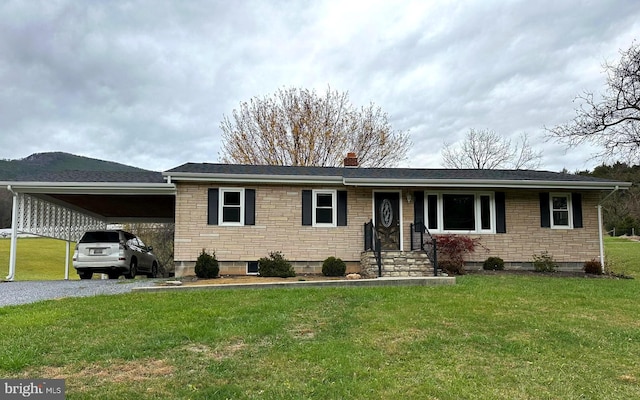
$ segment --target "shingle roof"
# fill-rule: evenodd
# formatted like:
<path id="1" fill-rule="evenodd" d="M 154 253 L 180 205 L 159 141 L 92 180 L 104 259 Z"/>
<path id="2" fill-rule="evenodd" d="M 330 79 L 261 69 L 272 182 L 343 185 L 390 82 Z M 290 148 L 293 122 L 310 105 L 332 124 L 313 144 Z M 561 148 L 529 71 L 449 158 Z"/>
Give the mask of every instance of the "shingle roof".
<path id="1" fill-rule="evenodd" d="M 263 165 L 249 165 L 227 164 L 205 163 L 187 163 L 164 172 L 163 175 L 171 175 L 176 172 L 185 173 L 208 174 L 268 175 L 281 176 L 283 175 L 294 176 L 334 176 L 338 177 L 343 176 L 345 168 L 325 167 L 287 166 Z"/>
<path id="2" fill-rule="evenodd" d="M 182 176 L 195 176 L 199 175 L 213 177 L 222 175 L 243 177 L 243 175 L 260 176 L 330 177 L 358 180 L 403 181 L 420 181 L 432 180 L 453 181 L 472 181 L 476 180 L 489 181 L 524 181 L 617 183 L 624 184 L 624 182 L 617 182 L 610 180 L 588 176 L 547 171 L 521 170 L 435 169 L 395 168 L 357 168 L 323 167 L 253 165 L 216 164 L 211 163 L 187 163 L 162 173 L 177 180 Z"/>
<path id="3" fill-rule="evenodd" d="M 19 174 L 9 181 L 32 182 L 52 182 L 50 183 L 63 182 L 88 183 L 92 182 L 115 183 L 165 183 L 162 173 L 150 171 L 87 171 L 72 170 L 68 171 L 61 171 L 29 173 Z"/>

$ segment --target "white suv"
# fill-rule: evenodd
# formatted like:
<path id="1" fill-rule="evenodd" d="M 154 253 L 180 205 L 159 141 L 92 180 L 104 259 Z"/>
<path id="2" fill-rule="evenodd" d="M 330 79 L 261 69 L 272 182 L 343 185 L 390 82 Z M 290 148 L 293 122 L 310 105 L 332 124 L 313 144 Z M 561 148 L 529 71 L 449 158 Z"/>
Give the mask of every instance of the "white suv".
<path id="1" fill-rule="evenodd" d="M 150 246 L 146 246 L 141 240 L 131 233 L 121 230 L 104 230 L 100 231 L 86 231 L 76 246 L 73 258 L 73 265 L 81 279 L 91 279 L 94 273 L 103 273 L 108 275 L 110 279 L 116 279 L 122 274 L 129 279 L 133 279 L 137 274 L 144 273 L 151 278 L 156 277 L 158 273 L 158 262 Z"/>

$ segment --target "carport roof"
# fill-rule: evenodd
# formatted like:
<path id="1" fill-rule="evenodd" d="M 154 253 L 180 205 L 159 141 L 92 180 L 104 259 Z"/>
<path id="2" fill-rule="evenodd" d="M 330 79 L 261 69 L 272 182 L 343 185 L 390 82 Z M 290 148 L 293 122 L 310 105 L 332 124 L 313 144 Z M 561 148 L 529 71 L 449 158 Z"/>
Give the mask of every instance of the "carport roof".
<path id="1" fill-rule="evenodd" d="M 109 222 L 172 222 L 175 218 L 175 186 L 166 182 L 160 172 L 144 171 L 128 171 L 124 172 L 102 171 L 61 171 L 57 172 L 45 172 L 27 176 L 17 176 L 20 180 L 0 182 L 12 191 L 31 195 L 65 207 L 86 212 Z"/>
<path id="2" fill-rule="evenodd" d="M 102 182 L 125 183 L 165 183 L 162 173 L 151 171 L 86 171 L 70 170 L 68 171 L 58 171 L 18 174 L 17 179 L 13 179 L 9 182 L 39 182 L 43 183 L 70 182 Z"/>

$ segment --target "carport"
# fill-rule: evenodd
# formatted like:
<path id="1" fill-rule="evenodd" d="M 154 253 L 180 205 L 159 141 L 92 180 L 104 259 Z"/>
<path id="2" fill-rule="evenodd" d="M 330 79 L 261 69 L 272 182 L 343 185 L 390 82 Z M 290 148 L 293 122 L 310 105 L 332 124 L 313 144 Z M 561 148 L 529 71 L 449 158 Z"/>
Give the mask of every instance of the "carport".
<path id="1" fill-rule="evenodd" d="M 69 279 L 69 259 L 71 243 L 75 243 L 86 230 L 106 228 L 108 224 L 129 223 L 172 223 L 175 219 L 175 185 L 165 182 L 160 172 L 115 172 L 67 171 L 47 174 L 37 181 L 1 182 L 13 195 L 9 273 L 6 277 L 7 282 L 15 278 L 17 241 L 19 233 L 64 240 L 66 244 L 65 279 Z"/>

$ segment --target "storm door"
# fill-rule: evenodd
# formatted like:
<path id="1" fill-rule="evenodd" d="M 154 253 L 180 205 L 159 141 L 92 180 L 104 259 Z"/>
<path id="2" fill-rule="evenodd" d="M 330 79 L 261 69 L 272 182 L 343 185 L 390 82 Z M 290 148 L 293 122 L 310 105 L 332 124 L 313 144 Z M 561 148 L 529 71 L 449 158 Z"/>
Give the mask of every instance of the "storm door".
<path id="1" fill-rule="evenodd" d="M 374 206 L 375 228 L 381 243 L 381 250 L 400 250 L 400 194 L 396 192 L 378 192 L 374 194 Z"/>

